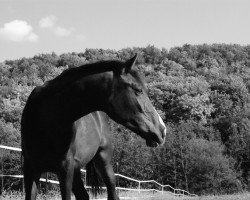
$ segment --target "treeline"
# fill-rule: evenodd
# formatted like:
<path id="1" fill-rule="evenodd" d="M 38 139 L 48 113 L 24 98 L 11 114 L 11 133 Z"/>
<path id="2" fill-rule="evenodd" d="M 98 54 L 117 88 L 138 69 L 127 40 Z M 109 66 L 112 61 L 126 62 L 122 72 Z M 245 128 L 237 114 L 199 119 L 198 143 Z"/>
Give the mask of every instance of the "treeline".
<path id="1" fill-rule="evenodd" d="M 81 53 L 69 53 L 58 56 L 54 53 L 37 55 L 32 58 L 24 58 L 17 60 L 8 60 L 0 64 L 0 144 L 12 146 L 20 146 L 20 121 L 22 110 L 29 94 L 35 86 L 40 85 L 58 75 L 65 69 L 100 60 L 115 59 L 126 60 L 136 53 L 139 55 L 137 63 L 137 67 L 146 78 L 150 98 L 167 125 L 168 129 L 166 142 L 163 146 L 154 149 L 146 147 L 145 142 L 133 133 L 111 121 L 111 127 L 115 149 L 113 163 L 115 171 L 139 179 L 153 179 L 163 184 L 169 184 L 174 187 L 181 188 L 196 194 L 221 193 L 229 193 L 250 189 L 250 98 L 249 94 L 250 84 L 250 46 L 218 44 L 208 45 L 186 45 L 168 50 L 156 48 L 150 45 L 144 48 L 127 48 L 119 51 L 98 49 L 87 49 Z M 1 151 L 0 155 L 5 162 L 5 174 L 12 174 L 19 173 L 20 157 L 15 153 Z M 9 180 L 6 187 L 12 187 L 21 183 L 12 184 Z M 120 184 L 131 184 L 120 180 Z"/>

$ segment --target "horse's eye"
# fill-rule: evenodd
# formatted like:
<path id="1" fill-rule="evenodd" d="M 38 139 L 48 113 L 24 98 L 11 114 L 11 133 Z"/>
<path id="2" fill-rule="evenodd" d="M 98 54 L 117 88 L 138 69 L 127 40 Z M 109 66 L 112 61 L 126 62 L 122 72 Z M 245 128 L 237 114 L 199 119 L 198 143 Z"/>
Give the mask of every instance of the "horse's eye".
<path id="1" fill-rule="evenodd" d="M 141 88 L 134 84 L 130 84 L 128 85 L 132 88 L 136 95 L 139 95 L 143 93 L 143 90 Z"/>
<path id="2" fill-rule="evenodd" d="M 139 95 L 143 93 L 143 90 L 140 88 L 133 88 L 135 92 L 136 95 Z"/>

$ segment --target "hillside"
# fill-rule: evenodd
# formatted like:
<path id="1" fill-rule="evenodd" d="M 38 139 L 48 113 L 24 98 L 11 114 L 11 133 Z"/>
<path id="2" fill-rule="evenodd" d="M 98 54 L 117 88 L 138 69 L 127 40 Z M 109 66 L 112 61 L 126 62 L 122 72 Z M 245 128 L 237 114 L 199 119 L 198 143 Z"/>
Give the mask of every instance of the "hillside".
<path id="1" fill-rule="evenodd" d="M 186 45 L 168 50 L 156 48 L 150 45 L 144 48 L 130 48 L 119 50 L 88 49 L 80 53 L 66 53 L 58 56 L 54 53 L 37 55 L 32 58 L 24 58 L 17 60 L 8 60 L 0 64 L 0 144 L 18 147 L 20 143 L 20 120 L 23 108 L 28 96 L 33 88 L 58 75 L 65 69 L 100 60 L 115 59 L 126 60 L 137 52 L 139 56 L 137 67 L 146 78 L 150 98 L 168 126 L 167 140 L 163 147 L 152 149 L 145 146 L 145 142 L 123 127 L 111 121 L 111 126 L 115 148 L 113 163 L 114 163 L 114 171 L 140 179 L 154 179 L 163 184 L 169 184 L 175 187 L 184 189 L 196 194 L 223 193 L 230 193 L 250 189 L 250 114 L 249 109 L 250 98 L 249 94 L 250 86 L 250 46 L 218 44 Z M 19 156 L 13 153 L 1 152 L 0 155 L 4 160 L 7 167 L 4 173 L 13 174 L 19 170 L 20 160 Z M 10 188 L 10 181 L 5 186 Z"/>

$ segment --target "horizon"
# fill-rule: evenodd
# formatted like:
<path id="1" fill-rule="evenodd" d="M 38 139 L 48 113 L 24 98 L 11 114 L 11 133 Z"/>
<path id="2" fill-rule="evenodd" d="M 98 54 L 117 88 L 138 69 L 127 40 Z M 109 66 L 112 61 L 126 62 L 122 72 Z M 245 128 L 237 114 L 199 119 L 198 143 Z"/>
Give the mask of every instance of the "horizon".
<path id="1" fill-rule="evenodd" d="M 30 57 L 31 59 L 34 58 L 36 56 L 50 54 L 55 54 L 56 56 L 60 56 L 64 54 L 71 54 L 75 53 L 78 54 L 83 53 L 88 49 L 97 49 L 118 51 L 128 48 L 132 48 L 130 49 L 137 48 L 145 48 L 148 46 L 152 46 L 159 49 L 160 50 L 166 49 L 168 52 L 173 48 L 183 47 L 185 45 L 199 46 L 206 45 L 212 46 L 213 45 L 238 45 L 242 47 L 249 46 L 250 46 L 250 44 L 245 44 L 247 45 L 242 44 L 232 43 L 212 43 L 210 44 L 206 43 L 196 44 L 192 44 L 184 43 L 186 44 L 178 45 L 169 48 L 161 47 L 157 47 L 153 45 L 149 44 L 145 46 L 137 46 L 127 47 L 119 49 L 115 49 L 107 48 L 106 49 L 102 48 L 86 48 L 81 51 L 71 51 L 58 53 L 54 51 L 48 52 L 39 52 L 33 55 L 27 56 L 23 56 L 15 58 L 2 60 L 2 62 L 0 59 L 0 63 L 4 63 L 5 61 L 18 60 L 25 58 L 29 59 Z"/>
<path id="2" fill-rule="evenodd" d="M 152 45 L 160 49 L 163 48 L 169 49 L 176 46 L 181 46 L 185 44 L 197 45 L 208 44 L 236 44 L 245 46 L 250 44 L 250 12 L 247 11 L 250 6 L 250 1 L 244 0 L 177 0 L 138 0 L 134 1 L 130 0 L 108 0 L 104 1 L 96 0 L 91 1 L 45 0 L 26 0 L 14 1 L 2 0 L 0 4 L 0 62 L 7 60 L 18 59 L 25 57 L 32 57 L 39 54 L 55 52 L 57 55 L 70 52 L 83 52 L 87 49 L 108 49 L 119 50 L 124 48 L 145 47 L 148 45 Z"/>

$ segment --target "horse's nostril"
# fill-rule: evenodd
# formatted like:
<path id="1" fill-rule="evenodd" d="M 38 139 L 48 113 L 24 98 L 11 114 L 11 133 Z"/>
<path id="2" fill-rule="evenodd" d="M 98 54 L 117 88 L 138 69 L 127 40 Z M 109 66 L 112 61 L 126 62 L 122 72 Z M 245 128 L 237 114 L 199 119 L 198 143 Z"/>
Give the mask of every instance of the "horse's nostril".
<path id="1" fill-rule="evenodd" d="M 167 130 L 166 127 L 163 127 L 161 132 L 162 134 L 162 138 L 165 143 L 166 134 Z"/>

